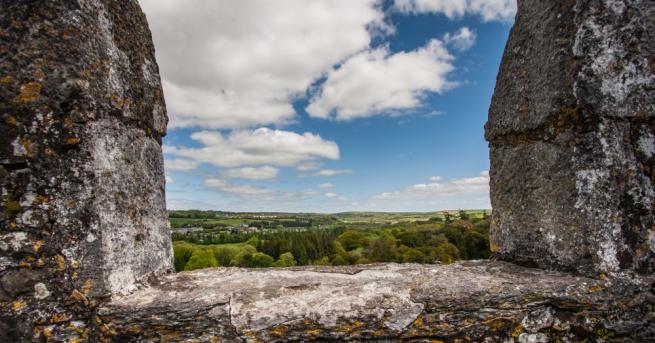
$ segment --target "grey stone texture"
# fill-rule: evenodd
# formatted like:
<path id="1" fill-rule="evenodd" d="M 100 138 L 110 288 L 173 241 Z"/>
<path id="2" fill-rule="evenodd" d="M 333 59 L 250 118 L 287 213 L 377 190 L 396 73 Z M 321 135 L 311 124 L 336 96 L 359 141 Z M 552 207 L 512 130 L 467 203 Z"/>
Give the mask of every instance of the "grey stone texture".
<path id="1" fill-rule="evenodd" d="M 342 267 L 304 267 L 284 269 L 261 269 L 217 268 L 178 273 L 161 278 L 158 283 L 115 300 L 100 309 L 99 314 L 115 341 L 272 342 L 344 341 L 403 342 L 576 342 L 586 340 L 647 341 L 655 336 L 655 295 L 653 291 L 654 277 L 616 278 L 594 279 L 562 273 L 527 268 L 500 261 L 469 261 L 446 265 L 388 264 Z"/>
<path id="2" fill-rule="evenodd" d="M 502 261 L 460 262 L 450 265 L 389 264 L 341 267 L 308 267 L 260 270 L 221 268 L 171 274 L 171 245 L 165 205 L 161 138 L 165 133 L 167 119 L 152 42 L 144 16 L 135 0 L 0 0 L 0 238 L 0 342 L 209 342 L 352 341 L 402 342 L 453 341 L 505 342 L 652 341 L 655 336 L 655 295 L 652 173 L 655 135 L 653 131 L 653 1 L 519 1 L 519 13 L 502 64 L 486 134 L 491 143 L 493 220 L 493 247 L 499 257 L 522 264 L 565 270 L 534 269 Z"/>
<path id="3" fill-rule="evenodd" d="M 486 138 L 490 141 L 492 219 L 491 248 L 499 258 L 523 264 L 592 275 L 627 272 L 650 274 L 655 271 L 655 208 L 653 183 L 655 178 L 655 2 L 636 0 L 610 1 L 526 1 L 518 1 L 519 10 L 504 53 L 486 128 Z"/>
<path id="4" fill-rule="evenodd" d="M 113 294 L 127 293 L 149 277 L 171 270 L 171 244 L 165 204 L 161 137 L 165 134 L 167 119 L 154 51 L 145 17 L 136 1 L 87 0 L 83 1 L 8 1 L 0 1 L 0 267 L 0 342 L 24 341 L 61 341 L 98 335 L 99 326 L 95 314 L 97 306 Z"/>

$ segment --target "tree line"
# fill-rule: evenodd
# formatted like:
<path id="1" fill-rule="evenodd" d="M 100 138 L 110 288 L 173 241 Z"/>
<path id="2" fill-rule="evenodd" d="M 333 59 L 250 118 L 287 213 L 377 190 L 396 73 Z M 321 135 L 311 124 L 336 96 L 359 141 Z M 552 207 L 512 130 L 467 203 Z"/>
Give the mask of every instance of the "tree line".
<path id="1" fill-rule="evenodd" d="M 255 267 L 288 267 L 298 265 L 338 265 L 361 264 L 380 262 L 449 263 L 461 259 L 484 259 L 490 256 L 488 233 L 489 221 L 486 216 L 482 219 L 468 219 L 448 220 L 443 222 L 403 223 L 363 229 L 353 229 L 342 226 L 323 229 L 315 229 L 304 231 L 279 231 L 267 233 L 245 234 L 234 234 L 219 238 L 222 244 L 207 244 L 201 245 L 183 241 L 174 241 L 174 263 L 177 271 L 222 266 Z"/>

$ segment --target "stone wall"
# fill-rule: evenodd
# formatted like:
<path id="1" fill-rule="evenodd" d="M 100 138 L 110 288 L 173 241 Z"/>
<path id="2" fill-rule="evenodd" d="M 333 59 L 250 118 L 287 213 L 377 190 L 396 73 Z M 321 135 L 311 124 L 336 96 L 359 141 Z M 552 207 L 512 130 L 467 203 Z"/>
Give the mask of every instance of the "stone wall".
<path id="1" fill-rule="evenodd" d="M 526 1 L 519 1 L 519 11 L 504 54 L 486 128 L 486 138 L 490 141 L 492 220 L 492 249 L 499 258 L 524 264 L 594 275 L 627 271 L 649 274 L 655 272 L 655 172 L 655 2 L 633 0 L 617 1 Z"/>
<path id="2" fill-rule="evenodd" d="M 492 247 L 498 257 L 517 263 L 565 270 L 556 272 L 499 261 L 460 262 L 450 265 L 381 265 L 253 270 L 222 268 L 163 275 L 171 271 L 171 245 L 165 205 L 161 141 L 167 121 L 154 51 L 146 21 L 135 0 L 6 0 L 0 1 L 0 236 L 0 342 L 175 342 L 364 341 L 394 342 L 457 341 L 511 342 L 648 341 L 655 337 L 655 279 L 653 272 L 653 100 L 653 23 L 655 4 L 651 1 L 519 1 L 519 13 L 503 58 L 486 133 L 491 143 L 493 220 Z"/>
<path id="3" fill-rule="evenodd" d="M 111 295 L 130 292 L 140 280 L 171 270 L 171 244 L 165 206 L 161 137 L 165 134 L 167 119 L 154 51 L 145 17 L 135 1 L 8 1 L 0 1 L 0 194 L 2 207 L 0 218 L 0 341 L 9 342 L 16 337 L 65 341 L 69 338 L 97 335 L 96 308 Z"/>

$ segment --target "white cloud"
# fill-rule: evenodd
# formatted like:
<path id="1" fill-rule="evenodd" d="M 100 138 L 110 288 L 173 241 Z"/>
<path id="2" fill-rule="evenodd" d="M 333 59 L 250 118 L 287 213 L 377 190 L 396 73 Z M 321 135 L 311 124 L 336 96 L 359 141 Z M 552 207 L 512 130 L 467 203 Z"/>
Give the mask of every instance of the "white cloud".
<path id="1" fill-rule="evenodd" d="M 332 192 L 327 192 L 329 193 L 325 193 L 324 195 L 329 198 L 332 198 L 337 197 L 337 194 Z"/>
<path id="2" fill-rule="evenodd" d="M 394 8 L 403 13 L 411 14 L 432 13 L 439 13 L 443 14 L 450 19 L 457 19 L 467 15 L 474 15 L 479 16 L 485 21 L 510 21 L 514 18 L 517 8 L 516 0 L 394 0 Z"/>
<path id="3" fill-rule="evenodd" d="M 348 169 L 322 169 L 312 174 L 315 176 L 332 176 L 344 174 L 349 174 L 353 172 L 352 170 Z"/>
<path id="4" fill-rule="evenodd" d="M 225 136 L 216 131 L 203 131 L 192 133 L 191 138 L 202 143 L 203 147 L 195 148 L 164 146 L 164 153 L 203 163 L 209 163 L 217 166 L 228 167 L 235 167 L 245 165 L 264 165 L 293 166 L 299 163 L 322 158 L 335 160 L 339 159 L 339 149 L 336 143 L 323 139 L 318 135 L 310 133 L 298 134 L 294 132 L 264 128 L 260 128 L 253 131 L 247 130 L 232 131 L 229 135 Z"/>
<path id="5" fill-rule="evenodd" d="M 431 182 L 437 182 L 442 180 L 442 177 L 438 176 L 433 176 L 429 177 L 429 179 Z"/>
<path id="6" fill-rule="evenodd" d="M 173 171 L 188 171 L 197 168 L 200 163 L 196 161 L 187 159 L 165 159 L 164 161 L 165 169 Z"/>
<path id="7" fill-rule="evenodd" d="M 462 52 L 467 50 L 471 48 L 475 43 L 477 37 L 475 32 L 471 30 L 467 27 L 461 27 L 458 31 L 451 33 L 447 33 L 443 35 L 443 40 L 447 45 L 451 46 L 458 51 Z"/>
<path id="8" fill-rule="evenodd" d="M 348 120 L 380 114 L 388 114 L 393 111 L 406 110 L 421 106 L 423 96 L 430 91 L 440 93 L 455 85 L 447 79 L 448 74 L 455 69 L 451 62 L 455 59 L 446 49 L 440 40 L 432 39 L 424 46 L 416 50 L 391 54 L 387 45 L 371 50 L 366 50 L 350 58 L 337 68 L 327 73 L 327 79 L 317 94 L 313 96 L 306 110 L 312 117 L 329 118 L 333 115 L 339 120 Z"/>
<path id="9" fill-rule="evenodd" d="M 381 193 L 372 198 L 379 200 L 391 199 L 396 200 L 437 197 L 468 193 L 488 193 L 489 189 L 489 175 L 488 171 L 482 171 L 478 177 L 451 179 L 444 183 L 440 177 L 430 177 L 430 183 L 423 183 L 415 184 L 399 191 Z"/>
<path id="10" fill-rule="evenodd" d="M 235 178 L 255 180 L 274 179 L 279 173 L 279 169 L 269 166 L 264 166 L 262 167 L 247 167 L 231 169 L 225 170 L 221 172 L 221 176 L 225 178 Z"/>
<path id="11" fill-rule="evenodd" d="M 140 0 L 152 32 L 166 100 L 171 120 L 170 127 L 241 128 L 267 124 L 278 124 L 290 122 L 296 114 L 290 103 L 333 66 L 355 53 L 369 47 L 373 35 L 381 32 L 390 33 L 394 29 L 384 22 L 384 12 L 379 0 L 316 0 L 312 1 L 300 0 L 274 1 L 260 0 L 195 0 L 191 6 L 187 1 L 173 0 Z"/>
<path id="12" fill-rule="evenodd" d="M 315 170 L 321 168 L 322 164 L 323 163 L 313 162 L 304 162 L 306 163 L 302 163 L 297 166 L 296 169 L 300 171 L 308 171 Z"/>
<path id="13" fill-rule="evenodd" d="M 204 186 L 207 188 L 229 193 L 240 195 L 257 195 L 270 194 L 274 192 L 266 188 L 259 187 L 247 185 L 239 185 L 230 183 L 221 179 L 209 178 L 204 181 Z"/>
<path id="14" fill-rule="evenodd" d="M 320 183 L 322 184 L 318 184 L 317 187 L 324 189 L 331 188 L 333 187 L 333 184 L 329 183 Z"/>
<path id="15" fill-rule="evenodd" d="M 167 209 L 174 210 L 188 210 L 192 209 L 209 210 L 215 210 L 220 207 L 215 204 L 202 201 L 195 200 L 183 198 L 172 198 L 167 200 Z"/>
<path id="16" fill-rule="evenodd" d="M 165 176 L 165 180 L 166 184 L 170 184 L 174 183 L 174 179 L 173 178 L 169 176 Z"/>

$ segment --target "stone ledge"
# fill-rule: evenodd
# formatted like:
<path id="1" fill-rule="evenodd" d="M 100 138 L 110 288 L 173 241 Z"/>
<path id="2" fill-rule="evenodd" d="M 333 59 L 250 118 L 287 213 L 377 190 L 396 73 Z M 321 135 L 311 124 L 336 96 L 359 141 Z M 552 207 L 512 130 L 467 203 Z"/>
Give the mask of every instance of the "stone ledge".
<path id="1" fill-rule="evenodd" d="M 655 277 L 588 278 L 522 267 L 499 261 L 470 261 L 446 265 L 388 264 L 342 267 L 309 267 L 282 269 L 257 269 L 221 268 L 171 274 L 127 296 L 115 297 L 98 312 L 104 331 L 117 341 L 239 341 L 258 342 L 328 340 L 424 341 L 430 339 L 452 340 L 541 342 L 558 338 L 564 341 L 578 341 L 585 338 L 645 339 L 655 337 Z"/>

